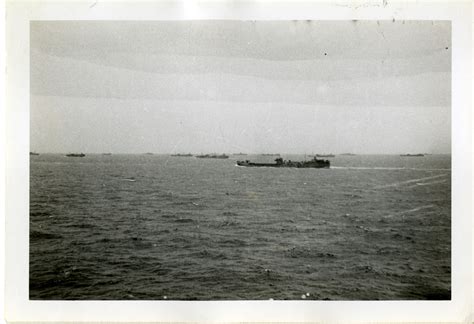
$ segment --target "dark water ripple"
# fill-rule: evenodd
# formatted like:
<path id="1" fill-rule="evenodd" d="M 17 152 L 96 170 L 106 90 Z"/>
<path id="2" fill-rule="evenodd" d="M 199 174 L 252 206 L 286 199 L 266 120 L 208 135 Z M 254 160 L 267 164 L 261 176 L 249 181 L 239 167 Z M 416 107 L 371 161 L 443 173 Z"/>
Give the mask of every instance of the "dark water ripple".
<path id="1" fill-rule="evenodd" d="M 351 300 L 450 299 L 451 283 L 451 186 L 450 157 L 435 155 L 409 159 L 396 156 L 371 156 L 335 157 L 330 170 L 253 168 L 235 167 L 235 160 L 210 160 L 164 156 L 90 155 L 78 160 L 58 155 L 31 156 L 30 195 L 30 299 L 142 299 L 228 300 L 251 299 L 312 299 Z M 303 157 L 286 157 L 297 161 Z"/>

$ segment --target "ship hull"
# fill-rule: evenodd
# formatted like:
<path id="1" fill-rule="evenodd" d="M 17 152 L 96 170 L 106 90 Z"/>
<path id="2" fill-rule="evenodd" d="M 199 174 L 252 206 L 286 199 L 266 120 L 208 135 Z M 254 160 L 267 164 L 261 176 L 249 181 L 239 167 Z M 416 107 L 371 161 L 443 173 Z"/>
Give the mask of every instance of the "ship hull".
<path id="1" fill-rule="evenodd" d="M 237 164 L 238 166 L 247 167 L 264 167 L 283 168 L 321 168 L 328 169 L 331 167 L 326 165 L 322 166 L 289 166 L 285 165 L 281 166 L 282 165 L 268 164 L 251 164 L 253 165 L 245 164 Z"/>
<path id="2" fill-rule="evenodd" d="M 330 163 L 325 161 L 323 162 L 296 162 L 274 163 L 258 163 L 242 161 L 237 161 L 237 165 L 239 166 L 246 167 L 262 167 L 285 168 L 322 168 L 329 169 L 330 167 Z"/>

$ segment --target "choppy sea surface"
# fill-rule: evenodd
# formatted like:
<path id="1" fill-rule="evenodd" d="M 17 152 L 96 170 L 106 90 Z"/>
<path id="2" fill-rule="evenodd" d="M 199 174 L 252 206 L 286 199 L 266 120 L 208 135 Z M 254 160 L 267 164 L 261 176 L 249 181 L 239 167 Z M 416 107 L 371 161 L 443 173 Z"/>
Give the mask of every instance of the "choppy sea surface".
<path id="1" fill-rule="evenodd" d="M 82 159 L 50 154 L 30 156 L 30 299 L 119 300 L 264 300 L 268 299 L 379 300 L 451 299 L 451 157 L 447 155 L 429 155 L 422 157 L 408 157 L 376 155 L 338 156 L 331 158 L 331 169 L 249 168 L 236 166 L 237 158 L 272 162 L 272 157 L 252 156 L 232 156 L 228 159 L 201 159 L 160 155 L 88 155 Z M 295 161 L 303 160 L 305 156 L 282 156 Z"/>

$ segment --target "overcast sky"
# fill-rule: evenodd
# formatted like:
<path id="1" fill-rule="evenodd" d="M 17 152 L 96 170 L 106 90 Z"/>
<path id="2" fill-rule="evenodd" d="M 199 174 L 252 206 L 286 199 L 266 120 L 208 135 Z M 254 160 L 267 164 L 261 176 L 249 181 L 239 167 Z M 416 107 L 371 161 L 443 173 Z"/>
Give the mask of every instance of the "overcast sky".
<path id="1" fill-rule="evenodd" d="M 256 21 L 106 22 L 82 21 L 31 22 L 31 150 L 40 152 L 133 153 L 206 153 L 210 152 L 285 153 L 449 153 L 451 149 L 451 30 L 449 22 L 415 21 Z"/>

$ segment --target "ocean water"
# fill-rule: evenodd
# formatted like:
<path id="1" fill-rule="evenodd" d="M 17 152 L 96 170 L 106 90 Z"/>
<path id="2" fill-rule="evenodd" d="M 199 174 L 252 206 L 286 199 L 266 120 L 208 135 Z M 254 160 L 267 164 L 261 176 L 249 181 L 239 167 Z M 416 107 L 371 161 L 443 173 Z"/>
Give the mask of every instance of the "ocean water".
<path id="1" fill-rule="evenodd" d="M 277 299 L 310 300 L 405 300 L 451 299 L 451 157 L 447 155 L 431 155 L 417 158 L 378 155 L 368 156 L 337 156 L 331 159 L 331 169 L 249 168 L 235 166 L 236 158 L 271 162 L 272 157 L 246 156 L 221 160 L 151 155 L 88 155 L 83 158 L 69 158 L 62 155 L 43 154 L 30 157 L 30 270 L 29 287 L 30 299 L 59 300 L 256 300 Z M 286 159 L 302 160 L 305 156 L 282 156 Z"/>

